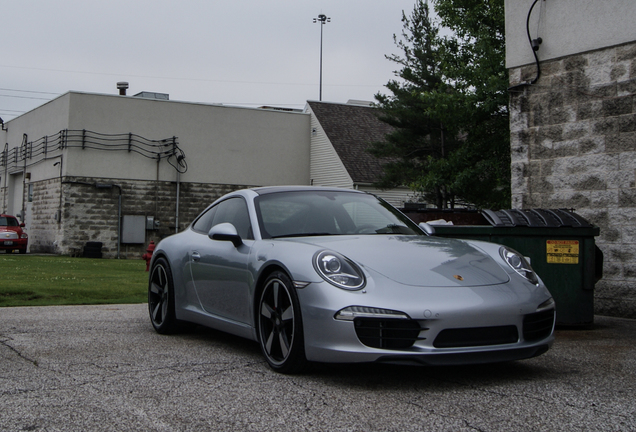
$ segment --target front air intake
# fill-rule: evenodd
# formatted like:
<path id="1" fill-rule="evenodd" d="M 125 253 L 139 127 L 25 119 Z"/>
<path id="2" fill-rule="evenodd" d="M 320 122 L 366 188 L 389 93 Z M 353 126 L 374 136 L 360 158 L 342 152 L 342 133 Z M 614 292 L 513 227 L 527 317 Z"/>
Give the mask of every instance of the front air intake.
<path id="1" fill-rule="evenodd" d="M 525 340 L 529 342 L 541 340 L 547 338 L 552 332 L 554 326 L 555 316 L 555 311 L 553 308 L 552 310 L 544 311 L 526 315 L 523 322 L 523 335 Z"/>
<path id="2" fill-rule="evenodd" d="M 518 342 L 519 337 L 517 327 L 513 325 L 505 326 L 473 328 L 467 328 L 447 329 L 440 332 L 436 338 L 433 345 L 436 348 L 453 348 L 509 344 Z"/>
<path id="3" fill-rule="evenodd" d="M 354 324 L 356 333 L 360 342 L 369 347 L 385 349 L 403 349 L 410 348 L 416 341 L 426 339 L 419 337 L 421 330 L 428 330 L 421 327 L 417 321 L 409 319 L 361 318 L 354 318 Z"/>

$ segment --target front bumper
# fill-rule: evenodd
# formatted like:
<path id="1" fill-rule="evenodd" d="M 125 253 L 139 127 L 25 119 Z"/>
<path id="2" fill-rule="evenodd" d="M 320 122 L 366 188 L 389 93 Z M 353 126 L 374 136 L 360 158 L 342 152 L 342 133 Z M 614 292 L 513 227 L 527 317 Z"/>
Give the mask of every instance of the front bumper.
<path id="1" fill-rule="evenodd" d="M 28 242 L 28 239 L 0 239 L 0 250 L 13 250 L 17 249 L 26 250 Z"/>
<path id="2" fill-rule="evenodd" d="M 347 292 L 323 283 L 314 283 L 298 291 L 302 310 L 306 355 L 309 361 L 344 363 L 377 362 L 440 365 L 474 364 L 525 359 L 545 353 L 554 342 L 554 310 L 542 312 L 543 328 L 538 336 L 530 330 L 537 306 L 546 300 L 544 290 L 537 287 L 518 289 L 507 284 L 466 288 L 432 288 L 393 286 L 382 292 L 390 292 L 391 296 L 383 295 L 371 287 L 367 290 Z M 405 344 L 401 342 L 402 337 L 399 333 L 393 338 L 399 342 L 375 342 L 372 337 L 361 339 L 360 322 L 334 319 L 335 312 L 352 305 L 357 305 L 401 311 L 409 315 L 411 323 L 416 322 L 419 328 L 414 339 Z M 380 322 L 377 334 L 390 334 L 394 329 Z"/>

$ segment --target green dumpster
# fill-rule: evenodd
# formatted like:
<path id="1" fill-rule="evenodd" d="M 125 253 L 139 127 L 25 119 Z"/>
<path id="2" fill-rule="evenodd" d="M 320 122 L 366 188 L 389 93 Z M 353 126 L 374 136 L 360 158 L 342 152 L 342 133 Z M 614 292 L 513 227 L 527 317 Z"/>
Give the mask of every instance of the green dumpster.
<path id="1" fill-rule="evenodd" d="M 557 325 L 566 326 L 592 326 L 594 318 L 594 285 L 602 276 L 603 255 L 596 245 L 594 237 L 599 235 L 600 229 L 572 211 L 560 209 L 538 209 L 518 210 L 514 209 L 500 211 L 482 210 L 481 214 L 490 225 L 435 225 L 434 229 L 437 236 L 488 241 L 505 245 L 511 247 L 530 259 L 532 266 L 555 298 L 557 314 Z"/>

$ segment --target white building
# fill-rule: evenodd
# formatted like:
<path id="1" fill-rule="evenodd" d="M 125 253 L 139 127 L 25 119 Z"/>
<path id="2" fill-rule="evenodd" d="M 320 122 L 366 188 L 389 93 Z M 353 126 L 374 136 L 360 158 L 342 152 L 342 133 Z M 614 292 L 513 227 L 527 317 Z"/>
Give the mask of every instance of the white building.
<path id="1" fill-rule="evenodd" d="M 149 240 L 156 240 L 188 225 L 192 218 L 214 199 L 230 190 L 254 185 L 309 184 L 309 115 L 298 112 L 230 107 L 134 97 L 70 92 L 6 123 L 1 179 L 3 212 L 22 215 L 30 236 L 30 250 L 77 254 L 88 240 L 102 242 L 107 256 L 114 256 L 119 249 L 139 252 Z M 147 227 L 140 220 L 154 222 Z"/>
<path id="2" fill-rule="evenodd" d="M 6 123 L 6 130 L 0 133 L 6 142 L 0 163 L 1 212 L 19 215 L 26 224 L 30 251 L 81 255 L 87 242 L 102 242 L 104 256 L 139 257 L 150 240 L 156 241 L 186 227 L 197 214 L 216 198 L 234 189 L 255 186 L 278 185 L 330 185 L 375 191 L 399 206 L 407 199 L 405 191 L 376 191 L 370 186 L 381 167 L 369 154 L 359 152 L 361 148 L 382 135 L 368 129 L 357 136 L 358 143 L 348 137 L 346 143 L 331 134 L 325 142 L 334 141 L 330 164 L 337 167 L 336 183 L 325 181 L 333 175 L 319 172 L 326 169 L 325 160 L 316 154 L 316 138 L 324 132 L 310 108 L 305 112 L 267 108 L 257 109 L 171 101 L 164 94 L 142 93 L 137 97 L 70 92 Z M 355 119 L 345 119 L 347 130 L 355 130 Z M 342 153 L 346 146 L 356 151 Z"/>

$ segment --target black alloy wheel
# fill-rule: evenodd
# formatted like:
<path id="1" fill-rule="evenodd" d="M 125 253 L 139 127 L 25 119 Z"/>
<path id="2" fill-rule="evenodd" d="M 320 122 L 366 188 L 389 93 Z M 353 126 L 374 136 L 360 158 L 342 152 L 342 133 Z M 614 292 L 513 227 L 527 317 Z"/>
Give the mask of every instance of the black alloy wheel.
<path id="1" fill-rule="evenodd" d="M 165 334 L 169 334 L 177 331 L 177 321 L 175 317 L 174 304 L 174 288 L 171 271 L 167 261 L 163 258 L 159 258 L 153 264 L 149 281 L 148 292 L 148 303 L 150 318 L 153 326 L 158 333 Z"/>
<path id="2" fill-rule="evenodd" d="M 259 342 L 263 353 L 272 369 L 281 373 L 297 373 L 304 369 L 307 363 L 304 347 L 303 329 L 300 308 L 297 294 L 289 277 L 284 272 L 276 271 L 267 278 L 260 296 L 257 318 Z"/>

